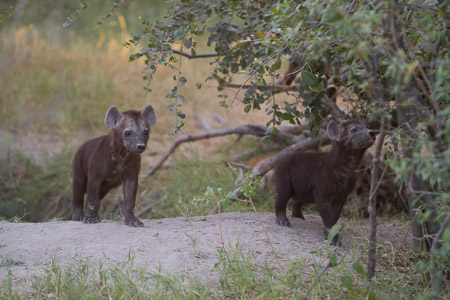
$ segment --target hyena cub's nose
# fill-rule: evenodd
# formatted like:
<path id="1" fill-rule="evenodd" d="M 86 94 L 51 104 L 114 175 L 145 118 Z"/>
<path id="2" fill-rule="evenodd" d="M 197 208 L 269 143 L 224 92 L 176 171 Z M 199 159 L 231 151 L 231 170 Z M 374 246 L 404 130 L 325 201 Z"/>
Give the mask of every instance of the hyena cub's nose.
<path id="1" fill-rule="evenodd" d="M 138 150 L 145 150 L 145 146 L 146 148 L 145 144 L 137 144 L 137 146 L 136 146 Z"/>

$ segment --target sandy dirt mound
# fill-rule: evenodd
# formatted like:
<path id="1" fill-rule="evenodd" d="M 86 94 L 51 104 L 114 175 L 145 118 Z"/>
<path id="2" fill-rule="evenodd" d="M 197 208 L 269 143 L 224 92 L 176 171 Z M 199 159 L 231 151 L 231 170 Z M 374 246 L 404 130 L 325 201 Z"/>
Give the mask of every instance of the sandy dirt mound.
<path id="1" fill-rule="evenodd" d="M 143 220 L 145 228 L 131 228 L 118 221 L 104 221 L 99 224 L 90 225 L 72 221 L 39 223 L 11 223 L 4 221 L 0 222 L 0 261 L 13 260 L 21 263 L 10 267 L 15 278 L 22 278 L 33 274 L 54 257 L 61 263 L 70 262 L 76 256 L 89 258 L 94 265 L 101 261 L 106 265 L 126 260 L 131 251 L 136 263 L 145 266 L 150 270 L 161 266 L 164 271 L 171 273 L 186 271 L 199 278 L 210 279 L 214 265 L 218 260 L 216 256 L 218 248 L 222 247 L 219 231 L 218 215 L 187 219 L 183 217 L 169 219 Z M 266 213 L 260 216 L 265 227 L 282 262 L 297 258 L 311 258 L 311 251 L 328 247 L 323 236 L 323 225 L 319 216 L 307 215 L 305 221 L 291 218 L 292 228 L 276 225 L 274 214 Z M 221 215 L 221 224 L 223 237 L 226 246 L 239 244 L 244 253 L 251 250 L 257 260 L 273 260 L 273 255 L 263 230 L 255 214 L 251 213 L 226 213 Z M 381 240 L 400 241 L 404 234 L 397 226 L 380 224 L 378 228 Z M 0 281 L 6 276 L 8 267 L 2 266 L 0 270 Z"/>

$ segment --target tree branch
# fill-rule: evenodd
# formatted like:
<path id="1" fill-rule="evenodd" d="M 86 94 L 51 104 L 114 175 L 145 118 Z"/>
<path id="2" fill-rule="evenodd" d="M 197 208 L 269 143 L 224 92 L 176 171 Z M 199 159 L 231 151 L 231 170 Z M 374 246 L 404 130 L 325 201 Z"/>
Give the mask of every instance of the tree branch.
<path id="1" fill-rule="evenodd" d="M 441 46 L 441 39 L 438 37 L 436 42 L 435 45 L 431 61 L 430 66 L 430 72 L 429 70 L 430 75 L 430 79 L 432 84 L 434 85 L 435 81 L 435 74 L 433 74 L 435 68 L 439 53 L 439 50 Z"/>
<path id="2" fill-rule="evenodd" d="M 277 52 L 270 57 L 256 68 L 251 73 L 247 79 L 245 80 L 243 84 L 238 90 L 231 101 L 231 103 L 233 103 L 237 96 L 246 84 L 260 68 L 266 64 L 282 52 L 288 47 L 286 46 L 279 52 Z"/>
<path id="3" fill-rule="evenodd" d="M 285 85 L 281 84 L 276 84 L 268 85 L 270 84 L 266 85 L 256 85 L 256 87 L 262 89 L 266 89 L 274 91 L 293 91 L 298 90 L 296 86 Z M 220 86 L 224 88 L 236 88 L 240 90 L 245 89 L 247 89 L 255 85 L 243 84 L 237 84 L 229 83 L 227 84 L 221 84 Z"/>
<path id="4" fill-rule="evenodd" d="M 199 58 L 203 58 L 216 57 L 221 56 L 220 54 L 216 53 L 198 54 L 194 55 L 194 56 L 190 54 L 179 50 L 173 49 L 170 50 L 170 51 L 175 54 L 177 54 L 186 57 L 190 59 Z"/>
<path id="5" fill-rule="evenodd" d="M 252 167 L 245 164 L 238 163 L 234 162 L 228 162 L 228 164 L 232 166 L 237 167 L 245 171 L 251 171 L 252 169 Z"/>

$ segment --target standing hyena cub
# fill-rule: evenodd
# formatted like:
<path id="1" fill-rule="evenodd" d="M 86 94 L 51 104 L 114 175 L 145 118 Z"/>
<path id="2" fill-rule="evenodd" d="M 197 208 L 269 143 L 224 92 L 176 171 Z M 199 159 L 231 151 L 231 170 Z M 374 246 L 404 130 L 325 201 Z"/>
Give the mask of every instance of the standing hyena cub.
<path id="1" fill-rule="evenodd" d="M 342 208 L 355 185 L 356 177 L 355 172 L 366 150 L 374 144 L 375 134 L 359 121 L 347 121 L 339 123 L 332 120 L 328 125 L 327 130 L 330 140 L 335 142 L 331 150 L 323 153 L 305 152 L 294 153 L 282 160 L 275 170 L 275 181 L 276 191 L 275 208 L 277 225 L 292 226 L 286 215 L 287 202 L 292 198 L 292 217 L 304 219 L 301 210 L 304 205 L 316 202 L 318 210 L 325 226 L 325 236 L 327 236 L 332 226 L 337 223 Z M 337 234 L 331 244 L 337 244 L 339 238 Z"/>
<path id="2" fill-rule="evenodd" d="M 134 227 L 142 227 L 143 223 L 135 217 L 134 212 L 141 158 L 140 155 L 146 148 L 151 126 L 156 123 L 156 116 L 152 106 L 148 104 L 142 112 L 131 110 L 121 113 L 114 105 L 108 109 L 105 119 L 105 125 L 113 130 L 107 135 L 92 139 L 83 144 L 75 153 L 72 164 L 73 193 L 72 202 L 72 220 L 88 223 L 100 223 L 98 214 L 100 202 L 112 188 L 116 187 L 123 183 L 124 205 L 123 211 L 126 225 Z M 84 196 L 86 194 L 87 211 L 83 217 Z"/>

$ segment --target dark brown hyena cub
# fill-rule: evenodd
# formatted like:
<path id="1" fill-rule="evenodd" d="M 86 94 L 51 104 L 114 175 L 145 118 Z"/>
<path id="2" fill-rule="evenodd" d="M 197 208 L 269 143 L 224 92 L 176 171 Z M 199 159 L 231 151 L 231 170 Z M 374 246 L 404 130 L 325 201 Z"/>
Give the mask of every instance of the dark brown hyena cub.
<path id="1" fill-rule="evenodd" d="M 291 226 L 286 214 L 286 208 L 288 201 L 292 198 L 292 217 L 303 218 L 301 210 L 304 205 L 310 203 L 315 203 L 325 226 L 325 235 L 327 236 L 332 226 L 337 222 L 342 208 L 348 196 L 355 186 L 355 170 L 358 166 L 367 148 L 373 145 L 376 136 L 364 125 L 357 121 L 348 121 L 341 123 L 332 120 L 328 125 L 327 130 L 330 139 L 335 142 L 330 152 L 322 153 L 301 152 L 293 153 L 282 161 L 275 169 L 275 183 L 276 191 L 275 208 L 277 225 Z M 332 244 L 338 243 L 338 236 L 336 236 Z"/>
<path id="2" fill-rule="evenodd" d="M 106 126 L 112 131 L 107 135 L 92 139 L 83 144 L 75 153 L 72 164 L 73 195 L 72 200 L 72 220 L 88 223 L 96 223 L 100 222 L 98 214 L 100 202 L 112 188 L 116 187 L 123 183 L 124 205 L 123 211 L 126 225 L 134 227 L 142 227 L 143 223 L 135 217 L 134 212 L 141 158 L 140 156 L 146 148 L 150 132 L 150 127 L 156 123 L 156 116 L 152 106 L 148 104 L 142 112 L 131 110 L 121 113 L 114 105 L 108 109 L 105 119 Z M 87 209 L 83 216 L 84 198 L 85 193 Z"/>

